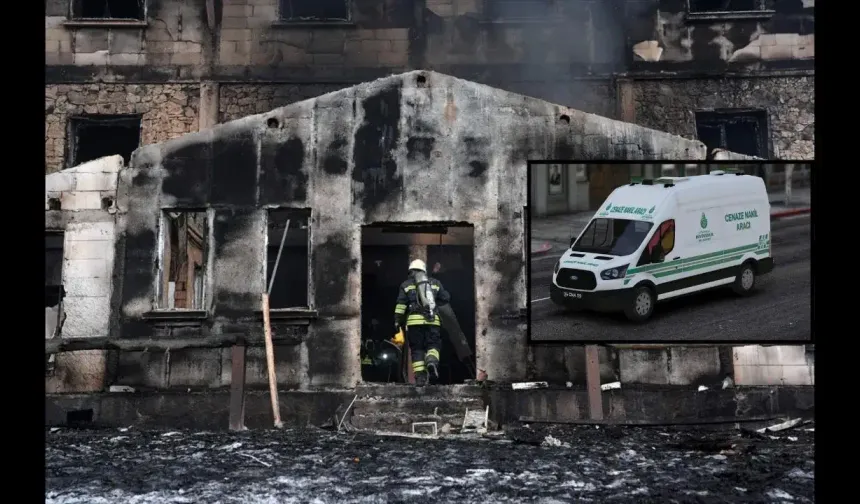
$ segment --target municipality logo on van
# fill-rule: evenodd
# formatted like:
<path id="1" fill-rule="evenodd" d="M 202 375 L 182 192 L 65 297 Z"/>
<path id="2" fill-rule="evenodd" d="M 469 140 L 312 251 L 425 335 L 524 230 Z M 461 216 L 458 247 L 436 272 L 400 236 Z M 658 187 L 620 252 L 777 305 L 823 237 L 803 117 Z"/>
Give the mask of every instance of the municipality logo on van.
<path id="1" fill-rule="evenodd" d="M 708 220 L 705 214 L 706 213 L 702 213 L 700 221 L 700 225 L 702 229 L 696 234 L 696 240 L 699 242 L 705 242 L 710 241 L 713 237 L 713 233 L 707 229 L 708 225 Z"/>

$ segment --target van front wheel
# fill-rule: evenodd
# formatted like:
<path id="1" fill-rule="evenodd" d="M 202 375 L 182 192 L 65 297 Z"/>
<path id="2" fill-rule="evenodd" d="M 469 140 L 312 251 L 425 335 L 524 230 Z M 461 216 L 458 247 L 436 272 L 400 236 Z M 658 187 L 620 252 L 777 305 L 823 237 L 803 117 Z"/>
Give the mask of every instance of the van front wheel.
<path id="1" fill-rule="evenodd" d="M 742 296 L 749 295 L 755 289 L 756 279 L 755 270 L 752 263 L 748 262 L 742 265 L 733 285 L 733 291 L 737 294 Z"/>
<path id="2" fill-rule="evenodd" d="M 656 297 L 651 289 L 645 286 L 641 286 L 634 289 L 632 297 L 624 311 L 627 318 L 636 323 L 642 323 L 648 320 L 652 315 L 654 311 L 656 302 Z"/>

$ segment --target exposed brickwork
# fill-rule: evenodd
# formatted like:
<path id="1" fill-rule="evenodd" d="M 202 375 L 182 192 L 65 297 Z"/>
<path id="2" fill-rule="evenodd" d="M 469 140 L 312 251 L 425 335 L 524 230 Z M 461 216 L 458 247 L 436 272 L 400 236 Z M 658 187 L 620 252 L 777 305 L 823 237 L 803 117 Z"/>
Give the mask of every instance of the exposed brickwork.
<path id="1" fill-rule="evenodd" d="M 69 116 L 88 114 L 142 114 L 141 145 L 164 141 L 198 129 L 199 85 L 193 84 L 140 85 L 134 84 L 96 84 L 76 85 L 46 85 L 45 107 L 46 119 L 46 174 L 64 169 L 67 128 Z"/>
<path id="2" fill-rule="evenodd" d="M 220 121 L 225 122 L 253 114 L 266 112 L 276 108 L 341 89 L 350 86 L 346 84 L 318 84 L 296 85 L 291 84 L 273 85 L 264 84 L 260 85 L 247 84 L 235 85 L 225 85 L 220 87 Z"/>
<path id="3" fill-rule="evenodd" d="M 713 80 L 659 80 L 635 82 L 635 123 L 690 138 L 696 138 L 695 111 L 711 109 L 738 108 L 754 108 L 767 110 L 774 157 L 784 159 L 814 159 L 814 77 L 781 77 L 777 78 L 756 78 Z"/>

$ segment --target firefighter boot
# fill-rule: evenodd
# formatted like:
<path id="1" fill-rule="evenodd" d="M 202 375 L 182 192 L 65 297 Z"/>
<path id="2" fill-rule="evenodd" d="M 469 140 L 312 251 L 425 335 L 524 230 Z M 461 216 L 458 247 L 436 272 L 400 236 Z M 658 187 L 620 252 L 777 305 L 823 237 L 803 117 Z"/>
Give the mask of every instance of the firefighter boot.
<path id="1" fill-rule="evenodd" d="M 429 375 L 429 379 L 434 382 L 439 379 L 438 367 L 439 361 L 439 351 L 431 348 L 427 352 L 425 360 L 426 362 L 426 368 Z"/>
<path id="2" fill-rule="evenodd" d="M 416 387 L 423 387 L 427 385 L 428 381 L 428 371 L 419 371 L 414 373 L 415 379 L 415 383 Z"/>

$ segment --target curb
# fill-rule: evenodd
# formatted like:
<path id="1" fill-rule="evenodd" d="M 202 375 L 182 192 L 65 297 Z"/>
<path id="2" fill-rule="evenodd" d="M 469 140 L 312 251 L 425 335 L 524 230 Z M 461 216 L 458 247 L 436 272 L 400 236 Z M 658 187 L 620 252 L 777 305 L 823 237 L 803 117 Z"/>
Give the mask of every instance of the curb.
<path id="1" fill-rule="evenodd" d="M 811 207 L 802 208 L 794 209 L 771 213 L 771 219 L 776 219 L 780 218 L 793 216 L 807 214 L 811 213 Z"/>
<path id="2" fill-rule="evenodd" d="M 552 245 L 548 242 L 544 242 L 539 246 L 537 248 L 530 251 L 531 257 L 543 255 L 547 253 L 552 249 Z"/>

